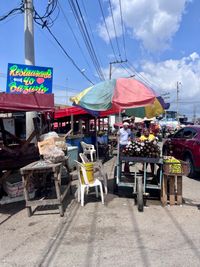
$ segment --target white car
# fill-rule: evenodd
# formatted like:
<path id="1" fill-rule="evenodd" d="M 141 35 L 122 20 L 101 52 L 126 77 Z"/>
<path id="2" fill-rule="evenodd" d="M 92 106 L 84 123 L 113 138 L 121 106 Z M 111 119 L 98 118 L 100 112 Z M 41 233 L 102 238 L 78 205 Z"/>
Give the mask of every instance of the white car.
<path id="1" fill-rule="evenodd" d="M 164 127 L 169 128 L 173 130 L 174 130 L 180 127 L 180 123 L 175 119 L 169 118 L 168 119 L 164 118 L 165 119 L 161 119 L 159 122 L 159 123 L 161 127 L 166 126 Z"/>

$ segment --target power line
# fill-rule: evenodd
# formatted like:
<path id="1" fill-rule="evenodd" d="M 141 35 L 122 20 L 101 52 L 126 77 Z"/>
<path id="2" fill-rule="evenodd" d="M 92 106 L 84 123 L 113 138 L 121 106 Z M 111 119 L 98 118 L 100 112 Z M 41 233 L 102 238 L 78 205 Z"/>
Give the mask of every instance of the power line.
<path id="1" fill-rule="evenodd" d="M 58 17 L 59 13 L 59 8 L 57 7 L 58 3 L 58 0 L 49 0 L 45 12 L 43 15 L 38 15 L 38 13 L 35 13 L 34 15 L 34 19 L 36 23 L 43 27 L 44 27 L 44 24 L 46 24 L 49 26 L 47 27 L 52 27 L 54 23 Z M 57 8 L 58 12 L 54 19 L 52 16 Z M 44 21 L 43 23 L 40 22 L 42 18 L 43 22 Z"/>
<path id="2" fill-rule="evenodd" d="M 113 44 L 109 33 L 108 28 L 105 17 L 103 10 L 103 8 L 100 0 L 98 0 L 101 12 L 105 26 L 108 36 L 109 40 L 113 53 L 115 57 L 115 60 L 117 60 L 116 52 L 115 52 Z"/>
<path id="3" fill-rule="evenodd" d="M 151 82 L 146 79 L 142 74 L 137 72 L 128 60 L 127 63 L 128 66 L 140 80 L 145 84 L 152 89 L 153 89 L 154 86 L 153 86 Z"/>
<path id="4" fill-rule="evenodd" d="M 24 7 L 23 0 L 20 5 L 16 8 L 13 9 L 6 14 L 7 15 L 0 16 L 0 21 L 2 21 L 8 18 L 9 16 L 19 14 L 24 12 Z"/>
<path id="5" fill-rule="evenodd" d="M 97 47 L 93 32 L 91 25 L 88 19 L 86 19 L 87 24 L 88 24 L 91 35 L 94 43 L 96 47 Z M 88 13 L 87 11 L 83 0 L 81 0 L 83 8 L 85 15 L 86 18 L 89 18 Z M 96 53 L 98 57 L 98 59 L 100 63 L 101 66 L 102 64 L 100 56 L 99 58 L 98 48 L 95 50 L 97 50 Z"/>
<path id="6" fill-rule="evenodd" d="M 89 35 L 88 30 L 83 17 L 80 7 L 77 1 L 78 0 L 75 0 L 75 4 L 73 1 L 74 0 L 68 0 L 70 6 L 75 18 L 78 25 L 84 41 L 86 45 L 88 52 L 91 58 L 97 72 L 101 80 L 105 80 L 104 76 L 102 71 L 98 60 L 92 43 Z"/>
<path id="7" fill-rule="evenodd" d="M 94 57 L 96 61 L 100 75 L 103 80 L 105 80 L 105 78 L 103 72 L 102 72 L 100 64 L 98 59 L 93 45 L 88 31 L 85 21 L 83 16 L 79 5 L 77 0 L 75 0 L 77 4 L 78 9 L 83 23 L 85 29 L 89 42 L 90 45 L 92 49 L 92 51 L 94 55 Z"/>
<path id="8" fill-rule="evenodd" d="M 121 67 L 125 70 L 126 70 L 126 71 L 129 75 L 133 76 L 133 72 L 132 74 L 125 66 L 120 63 Z M 134 75 L 135 77 L 135 74 Z"/>
<path id="9" fill-rule="evenodd" d="M 72 27 L 61 5 L 59 2 L 58 0 L 58 5 L 60 9 L 67 24 L 67 25 L 69 28 L 77 44 L 86 63 L 92 74 L 92 70 L 90 65 L 88 61 L 86 56 L 85 55 L 83 50 L 79 42 L 77 37 L 76 36 Z"/>
<path id="10" fill-rule="evenodd" d="M 63 52 L 71 62 L 74 66 L 81 74 L 83 76 L 92 84 L 94 84 L 86 75 L 83 71 L 81 71 L 80 67 L 77 65 L 73 59 L 67 52 L 61 44 L 57 38 L 52 32 L 48 26 L 47 23 L 46 25 L 44 21 L 41 17 L 41 21 L 45 24 L 43 24 L 43 28 L 44 26 L 56 42 Z M 35 13 L 37 14 L 38 17 L 39 15 L 36 11 L 35 9 Z"/>
<path id="11" fill-rule="evenodd" d="M 157 84 L 151 82 L 145 77 L 140 73 L 137 72 L 133 66 L 130 61 L 127 61 L 127 65 L 128 64 L 131 70 L 135 72 L 135 76 L 136 75 L 146 84 L 150 87 L 152 88 L 154 87 L 161 88 L 161 86 Z"/>
<path id="12" fill-rule="evenodd" d="M 100 79 L 103 79 L 103 75 L 101 72 L 100 66 L 95 53 L 89 34 L 87 30 L 87 28 L 83 19 L 82 12 L 81 14 L 80 8 L 76 0 L 76 6 L 75 3 L 73 1 L 69 0 L 68 1 L 70 6 L 76 21 L 84 41 L 89 54 L 96 70 L 98 74 Z"/>
<path id="13" fill-rule="evenodd" d="M 109 0 L 109 4 L 111 12 L 112 20 L 114 29 L 115 37 L 117 45 L 119 56 L 120 60 L 121 59 L 121 55 L 118 41 L 116 29 L 115 24 L 113 13 L 112 9 L 111 0 Z"/>
<path id="14" fill-rule="evenodd" d="M 125 59 L 127 59 L 126 50 L 125 35 L 124 25 L 123 20 L 122 11 L 121 0 L 119 0 L 120 12 L 121 21 L 122 31 L 123 43 L 124 49 Z"/>

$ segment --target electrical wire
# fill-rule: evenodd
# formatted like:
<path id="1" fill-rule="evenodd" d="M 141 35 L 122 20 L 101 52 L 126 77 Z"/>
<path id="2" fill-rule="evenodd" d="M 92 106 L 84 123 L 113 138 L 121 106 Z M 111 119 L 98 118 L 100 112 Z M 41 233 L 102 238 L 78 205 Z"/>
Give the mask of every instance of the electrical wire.
<path id="1" fill-rule="evenodd" d="M 54 23 L 58 17 L 59 15 L 58 0 L 51 0 L 49 1 L 44 14 L 42 15 L 37 14 L 39 13 L 34 13 L 34 19 L 39 25 L 44 27 L 44 24 L 46 24 L 49 26 L 47 27 L 52 27 Z M 52 16 L 57 8 L 58 12 L 54 19 Z M 46 22 L 42 23 L 41 23 L 41 19 Z"/>
<path id="2" fill-rule="evenodd" d="M 100 67 L 101 66 L 103 65 L 101 61 L 101 59 L 99 55 L 98 47 L 97 47 L 93 32 L 91 25 L 88 19 L 86 19 L 87 25 L 88 23 L 89 28 L 93 41 L 94 44 L 96 48 L 96 51 L 97 57 L 100 63 Z M 82 6 L 83 6 L 83 10 L 85 14 L 85 17 L 88 18 L 89 18 L 88 13 L 87 11 L 83 0 L 81 0 Z"/>
<path id="3" fill-rule="evenodd" d="M 94 65 L 98 75 L 101 80 L 105 80 L 104 75 L 102 71 L 98 60 L 92 43 L 83 17 L 80 7 L 77 1 L 69 0 L 68 1 L 74 16 L 77 23 L 82 36 L 89 54 L 92 61 Z"/>
<path id="4" fill-rule="evenodd" d="M 142 74 L 138 73 L 129 61 L 126 62 L 128 63 L 126 63 L 128 67 L 132 70 L 135 75 L 136 76 L 146 85 L 152 89 L 153 89 L 154 86 L 153 85 L 150 81 L 145 78 Z"/>
<path id="5" fill-rule="evenodd" d="M 110 36 L 108 28 L 105 17 L 103 10 L 103 8 L 100 0 L 98 0 L 101 12 L 105 26 L 109 40 L 109 42 L 111 46 L 116 62 L 117 60 L 116 52 L 115 52 L 113 44 Z"/>
<path id="6" fill-rule="evenodd" d="M 122 10 L 121 0 L 119 0 L 120 11 L 121 23 L 122 30 L 123 44 L 125 57 L 125 61 L 127 58 L 126 49 L 125 36 L 125 32 L 123 19 Z"/>
<path id="7" fill-rule="evenodd" d="M 19 14 L 24 12 L 24 9 L 23 0 L 20 5 L 19 6 L 19 7 L 13 9 L 6 14 L 7 15 L 0 16 L 0 21 L 2 21 L 8 18 L 9 16 Z"/>
<path id="8" fill-rule="evenodd" d="M 75 41 L 76 41 L 77 46 L 78 46 L 83 57 L 87 65 L 91 72 L 92 74 L 92 70 L 90 65 L 88 61 L 86 56 L 85 55 L 83 50 L 79 42 L 77 37 L 76 36 L 72 27 L 63 9 L 60 3 L 59 2 L 58 0 L 58 5 L 65 20 L 73 36 Z"/>
<path id="9" fill-rule="evenodd" d="M 154 87 L 159 88 L 160 88 L 162 87 L 158 85 L 149 81 L 149 80 L 140 73 L 137 72 L 133 66 L 130 61 L 127 61 L 127 64 L 131 70 L 135 73 L 136 76 L 138 76 L 138 78 L 142 80 L 145 84 L 152 88 Z"/>
<path id="10" fill-rule="evenodd" d="M 64 48 L 61 44 L 57 38 L 52 32 L 51 30 L 42 18 L 41 17 L 41 21 L 43 22 L 43 27 L 47 29 L 47 30 L 56 42 L 61 49 L 65 55 L 71 62 L 74 66 L 81 74 L 83 76 L 92 84 L 94 84 L 87 76 L 76 63 L 73 59 Z M 36 13 L 38 17 L 40 17 L 36 10 L 35 9 L 35 13 Z M 35 22 L 39 24 L 40 26 L 41 24 L 42 23 L 38 23 L 37 19 Z"/>
<path id="11" fill-rule="evenodd" d="M 100 66 L 98 65 L 97 58 L 95 58 L 94 50 L 92 44 L 91 46 L 91 41 L 89 36 L 88 35 L 87 29 L 85 27 L 84 22 L 80 16 L 79 6 L 76 5 L 72 2 L 74 1 L 69 1 L 69 3 L 76 21 L 78 25 L 80 31 L 84 41 L 89 54 L 91 59 L 98 74 L 100 79 L 102 79 L 101 70 L 100 71 Z M 76 4 L 79 4 L 76 2 L 75 0 Z M 82 13 L 81 14 L 82 16 Z"/>
<path id="12" fill-rule="evenodd" d="M 125 70 L 126 70 L 126 72 L 132 77 L 136 75 L 134 74 L 133 73 L 128 70 L 130 69 L 128 69 L 121 63 L 120 62 L 121 67 Z"/>
<path id="13" fill-rule="evenodd" d="M 111 0 L 109 0 L 109 4 L 112 18 L 113 25 L 114 29 L 115 37 L 117 45 L 119 56 L 120 60 L 121 59 L 121 55 L 119 46 L 117 34 L 116 29 L 114 18 L 113 13 L 111 2 Z"/>

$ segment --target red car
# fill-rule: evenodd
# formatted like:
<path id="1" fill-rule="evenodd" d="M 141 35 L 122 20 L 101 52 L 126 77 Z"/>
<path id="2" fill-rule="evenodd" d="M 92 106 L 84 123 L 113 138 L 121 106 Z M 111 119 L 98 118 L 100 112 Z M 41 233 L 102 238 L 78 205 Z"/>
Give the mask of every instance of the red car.
<path id="1" fill-rule="evenodd" d="M 183 160 L 189 163 L 190 168 L 190 172 L 188 176 L 191 177 L 195 176 L 195 172 L 200 172 L 200 125 L 191 125 L 193 126 L 188 126 L 181 129 L 174 134 L 169 136 L 169 138 L 164 142 L 163 147 L 163 155 L 171 155 L 178 159 Z"/>

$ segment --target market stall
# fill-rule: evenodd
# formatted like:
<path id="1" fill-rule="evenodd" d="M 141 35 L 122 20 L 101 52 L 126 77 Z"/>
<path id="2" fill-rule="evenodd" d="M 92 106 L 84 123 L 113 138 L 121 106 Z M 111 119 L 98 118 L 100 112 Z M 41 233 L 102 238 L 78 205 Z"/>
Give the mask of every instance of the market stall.
<path id="1" fill-rule="evenodd" d="M 43 95 L 35 94 L 14 94 L 0 93 L 0 184 L 14 171 L 34 161 L 39 159 L 39 155 L 37 147 L 33 144 L 31 142 L 34 137 L 37 136 L 38 132 L 36 129 L 33 131 L 27 140 L 22 139 L 13 132 L 8 131 L 5 126 L 3 114 L 10 112 L 11 117 L 14 112 L 39 111 L 41 112 L 46 111 L 50 112 L 50 111 L 54 110 L 54 98 L 53 94 Z"/>
<path id="2" fill-rule="evenodd" d="M 162 169 L 163 161 L 160 155 L 160 150 L 158 145 L 156 141 L 147 141 L 143 142 L 139 141 L 133 141 L 123 149 L 120 152 L 119 161 L 117 166 L 115 167 L 114 176 L 115 183 L 114 184 L 114 192 L 118 193 L 119 188 L 128 187 L 133 188 L 133 194 L 136 200 L 137 205 L 139 211 L 143 211 L 144 203 L 144 197 L 148 197 L 147 189 L 161 190 L 162 182 Z M 147 167 L 149 163 L 153 171 L 149 172 Z M 122 168 L 128 163 L 128 170 Z M 117 167 L 119 168 L 119 172 L 117 174 Z"/>
<path id="3" fill-rule="evenodd" d="M 141 110 L 143 113 L 147 110 L 155 115 L 158 115 L 164 111 L 162 104 L 158 99 L 153 91 L 145 85 L 139 81 L 134 79 L 119 78 L 108 81 L 103 82 L 86 89 L 76 96 L 71 99 L 75 104 L 88 110 L 95 111 L 99 112 L 103 110 L 108 110 L 114 107 L 118 109 L 119 115 L 119 119 L 121 116 L 121 112 L 126 109 L 138 109 L 141 114 Z M 144 177 L 143 181 L 134 174 L 131 179 L 136 181 L 129 184 L 124 182 L 123 185 L 133 187 L 138 196 L 141 200 L 139 210 L 143 210 L 143 194 L 146 188 L 146 164 L 149 162 L 155 164 L 163 164 L 159 157 L 155 159 L 153 157 L 148 159 L 144 155 L 144 157 L 139 156 L 137 157 L 124 157 L 121 153 L 119 142 L 118 141 L 118 146 L 117 161 L 115 171 L 115 183 L 116 187 L 121 186 L 123 182 L 119 179 L 122 177 L 122 163 L 126 162 L 131 160 L 132 163 L 139 162 L 144 163 Z M 162 173 L 160 173 L 160 182 L 158 187 L 160 188 Z M 147 106 L 150 107 L 146 109 L 140 109 Z M 144 184 L 142 187 L 143 182 L 144 180 Z"/>
<path id="4" fill-rule="evenodd" d="M 70 150 L 74 147 L 78 147 L 78 152 L 82 152 L 81 142 L 83 142 L 97 146 L 98 143 L 99 152 L 99 156 L 107 158 L 109 157 L 108 147 L 109 139 L 109 121 L 108 116 L 117 112 L 113 108 L 107 111 L 103 111 L 98 114 L 97 118 L 95 112 L 89 112 L 81 108 L 77 107 L 68 107 L 63 109 L 59 109 L 55 111 L 54 121 L 53 125 L 56 132 L 63 134 L 67 131 L 71 129 L 71 133 L 67 140 L 68 145 Z M 106 149 L 107 153 L 101 153 L 104 148 Z"/>

